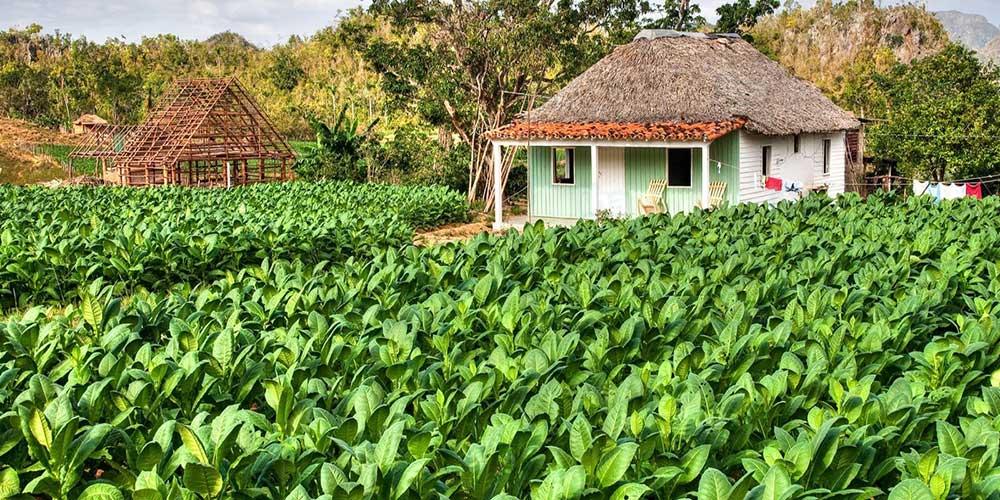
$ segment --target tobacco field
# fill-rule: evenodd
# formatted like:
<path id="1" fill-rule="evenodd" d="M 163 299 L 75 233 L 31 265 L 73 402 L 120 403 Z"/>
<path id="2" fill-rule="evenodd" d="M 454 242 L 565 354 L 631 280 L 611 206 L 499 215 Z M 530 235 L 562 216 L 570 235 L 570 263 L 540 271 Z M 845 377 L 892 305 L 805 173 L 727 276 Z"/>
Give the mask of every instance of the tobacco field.
<path id="1" fill-rule="evenodd" d="M 139 288 L 162 290 L 174 284 L 211 281 L 269 259 L 299 260 L 309 264 L 369 255 L 384 248 L 400 248 L 411 243 L 415 229 L 468 220 L 470 210 L 463 194 L 445 188 L 416 186 L 360 185 L 344 182 L 265 184 L 225 191 L 176 188 L 100 188 L 86 187 L 58 189 L 0 186 L 0 311 L 46 301 L 63 303 L 81 287 L 99 279 L 132 293 Z"/>
<path id="2" fill-rule="evenodd" d="M 343 258 L 287 250 L 195 286 L 127 290 L 106 275 L 83 286 L 59 308 L 36 305 L 9 315 L 0 330 L 0 496 L 105 499 L 229 498 L 687 499 L 901 499 L 1000 498 L 1000 199 L 933 202 L 929 199 L 843 196 L 835 202 L 817 197 L 772 208 L 748 205 L 686 215 L 602 223 L 584 222 L 569 230 L 530 226 L 522 233 L 480 236 L 465 243 L 423 248 L 393 243 Z"/>

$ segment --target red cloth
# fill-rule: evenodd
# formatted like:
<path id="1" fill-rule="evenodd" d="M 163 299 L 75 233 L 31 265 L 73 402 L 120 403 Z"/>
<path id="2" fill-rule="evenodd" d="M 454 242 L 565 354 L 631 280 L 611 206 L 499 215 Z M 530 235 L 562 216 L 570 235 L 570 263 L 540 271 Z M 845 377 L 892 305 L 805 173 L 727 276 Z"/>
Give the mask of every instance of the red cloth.
<path id="1" fill-rule="evenodd" d="M 977 183 L 973 184 L 966 184 L 966 197 L 974 197 L 978 199 L 982 199 L 982 183 Z"/>
<path id="2" fill-rule="evenodd" d="M 767 177 L 765 181 L 765 188 L 769 190 L 781 191 L 782 189 L 783 183 L 781 179 L 772 177 Z"/>

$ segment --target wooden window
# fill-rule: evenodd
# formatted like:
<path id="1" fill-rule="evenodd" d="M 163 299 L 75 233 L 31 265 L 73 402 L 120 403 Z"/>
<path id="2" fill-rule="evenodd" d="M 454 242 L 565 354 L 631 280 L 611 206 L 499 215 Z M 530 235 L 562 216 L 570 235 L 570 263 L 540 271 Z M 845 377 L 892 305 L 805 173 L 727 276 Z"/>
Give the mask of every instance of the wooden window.
<path id="1" fill-rule="evenodd" d="M 831 155 L 832 141 L 828 139 L 823 141 L 823 174 L 830 174 L 831 159 Z"/>
<path id="2" fill-rule="evenodd" d="M 690 149 L 668 149 L 667 187 L 692 187 L 693 183 L 692 181 L 693 177 L 692 154 Z"/>
<path id="3" fill-rule="evenodd" d="M 575 148 L 553 148 L 552 153 L 552 166 L 553 184 L 570 185 L 575 184 Z"/>
<path id="4" fill-rule="evenodd" d="M 798 133 L 794 136 L 793 145 L 793 149 L 796 154 L 800 153 L 801 149 L 801 137 Z"/>
<path id="5" fill-rule="evenodd" d="M 772 146 L 762 146 L 762 168 L 761 172 L 764 177 L 769 177 L 771 174 L 772 152 Z"/>

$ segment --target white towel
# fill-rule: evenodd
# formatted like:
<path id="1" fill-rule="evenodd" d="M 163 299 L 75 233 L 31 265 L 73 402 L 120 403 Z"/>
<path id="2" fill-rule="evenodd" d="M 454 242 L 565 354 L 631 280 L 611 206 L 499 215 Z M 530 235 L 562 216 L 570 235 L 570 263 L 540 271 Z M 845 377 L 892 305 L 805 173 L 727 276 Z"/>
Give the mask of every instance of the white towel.
<path id="1" fill-rule="evenodd" d="M 941 199 L 960 199 L 966 197 L 966 188 L 964 184 L 943 184 L 941 188 Z"/>
<path id="2" fill-rule="evenodd" d="M 913 180 L 913 191 L 914 195 L 921 195 L 930 194 L 928 190 L 930 183 L 928 182 L 924 182 L 917 180 Z"/>

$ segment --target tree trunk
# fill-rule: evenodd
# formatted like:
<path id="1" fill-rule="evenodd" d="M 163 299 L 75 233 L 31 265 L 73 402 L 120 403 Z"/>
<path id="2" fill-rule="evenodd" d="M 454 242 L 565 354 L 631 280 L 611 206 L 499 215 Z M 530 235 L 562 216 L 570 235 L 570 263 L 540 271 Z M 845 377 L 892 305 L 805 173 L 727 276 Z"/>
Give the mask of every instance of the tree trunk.
<path id="1" fill-rule="evenodd" d="M 678 21 L 676 29 L 680 31 L 684 31 L 689 11 L 690 5 L 690 0 L 680 0 L 678 4 Z"/>

